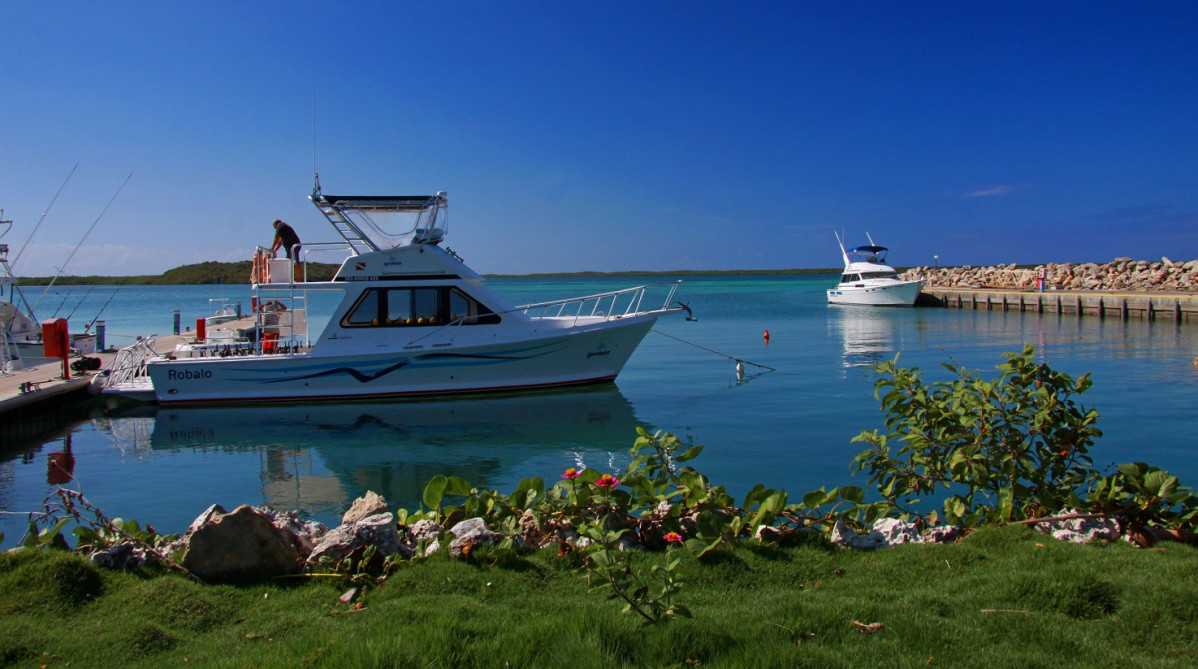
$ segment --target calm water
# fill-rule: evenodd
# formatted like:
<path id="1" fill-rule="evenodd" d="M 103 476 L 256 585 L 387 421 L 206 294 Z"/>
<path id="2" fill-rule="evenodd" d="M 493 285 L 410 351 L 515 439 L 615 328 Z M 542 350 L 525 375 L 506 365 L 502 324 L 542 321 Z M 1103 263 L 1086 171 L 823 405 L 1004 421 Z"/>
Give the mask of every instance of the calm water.
<path id="1" fill-rule="evenodd" d="M 865 478 L 849 476 L 848 463 L 862 447 L 849 441 L 862 430 L 883 426 L 868 366 L 901 353 L 901 364 L 923 368 L 929 380 L 946 379 L 939 365 L 949 360 L 994 377 L 1002 354 L 1032 342 L 1052 366 L 1075 376 L 1091 371 L 1095 382 L 1084 403 L 1100 412 L 1104 437 L 1092 452 L 1096 465 L 1145 460 L 1180 476 L 1183 484 L 1198 485 L 1198 418 L 1194 411 L 1198 373 L 1190 364 L 1198 352 L 1198 326 L 1010 313 L 923 309 L 836 308 L 825 305 L 823 292 L 833 277 L 688 277 L 678 295 L 693 307 L 698 323 L 675 317 L 658 322 L 615 384 L 589 390 L 426 402 L 363 403 L 316 406 L 153 410 L 107 414 L 98 406 L 92 419 L 64 427 L 60 433 L 0 453 L 0 511 L 0 526 L 10 547 L 22 534 L 26 517 L 55 486 L 47 483 L 47 462 L 70 449 L 78 488 L 110 516 L 133 517 L 164 532 L 179 533 L 208 505 L 270 504 L 334 524 L 353 499 L 371 488 L 396 505 L 413 507 L 425 481 L 436 473 L 451 474 L 507 492 L 523 477 L 540 476 L 550 483 L 579 462 L 605 470 L 624 467 L 637 425 L 670 432 L 707 448 L 694 465 L 739 496 L 758 482 L 798 495 L 822 485 L 866 484 Z M 170 332 L 175 308 L 186 325 L 209 312 L 208 298 L 223 297 L 249 305 L 249 286 L 186 287 L 60 288 L 43 300 L 39 318 L 71 315 L 73 330 L 102 312 L 109 344 L 123 345 L 139 334 Z M 492 279 L 489 284 L 519 304 L 636 285 L 640 278 L 611 279 Z M 775 369 L 738 382 L 731 356 Z"/>

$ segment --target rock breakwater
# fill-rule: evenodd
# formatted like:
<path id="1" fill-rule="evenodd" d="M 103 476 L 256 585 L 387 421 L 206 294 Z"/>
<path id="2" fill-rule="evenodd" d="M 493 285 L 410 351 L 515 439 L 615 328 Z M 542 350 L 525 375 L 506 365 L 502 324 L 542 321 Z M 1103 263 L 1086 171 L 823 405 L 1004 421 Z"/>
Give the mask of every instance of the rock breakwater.
<path id="1" fill-rule="evenodd" d="M 1198 292 L 1198 260 L 1179 262 L 1164 258 L 1159 261 L 1148 261 L 1120 258 L 1108 263 L 1051 263 L 1034 267 L 1020 267 L 1014 265 L 943 267 L 914 267 L 901 274 L 904 279 L 923 278 L 925 288 L 966 288 L 971 287 L 1016 290 L 1038 290 L 1038 279 L 1044 278 L 1046 290 L 1140 291 L 1147 292 Z"/>

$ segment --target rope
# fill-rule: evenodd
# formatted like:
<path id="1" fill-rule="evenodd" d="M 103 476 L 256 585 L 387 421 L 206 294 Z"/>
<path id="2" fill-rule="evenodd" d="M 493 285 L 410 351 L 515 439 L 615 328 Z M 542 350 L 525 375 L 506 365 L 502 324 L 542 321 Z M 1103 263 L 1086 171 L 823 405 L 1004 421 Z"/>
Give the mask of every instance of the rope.
<path id="1" fill-rule="evenodd" d="M 737 362 L 751 365 L 771 371 L 777 371 L 775 368 L 745 360 L 719 352 L 709 348 L 696 344 L 654 329 L 652 332 L 680 342 Z"/>

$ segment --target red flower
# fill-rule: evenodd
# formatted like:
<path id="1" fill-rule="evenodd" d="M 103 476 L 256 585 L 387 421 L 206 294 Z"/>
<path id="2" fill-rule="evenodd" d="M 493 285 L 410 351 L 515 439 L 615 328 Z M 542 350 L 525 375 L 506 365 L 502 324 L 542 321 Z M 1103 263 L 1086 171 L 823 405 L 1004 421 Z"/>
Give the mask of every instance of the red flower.
<path id="1" fill-rule="evenodd" d="M 668 543 L 674 543 L 683 544 L 683 539 L 681 535 L 675 532 L 670 532 L 665 534 L 663 538 Z"/>
<path id="2" fill-rule="evenodd" d="M 562 478 L 573 480 L 580 476 L 581 472 L 574 468 L 569 468 L 562 474 Z"/>
<path id="3" fill-rule="evenodd" d="M 605 474 L 595 481 L 595 485 L 599 487 L 614 487 L 619 485 L 619 480 L 609 474 Z"/>

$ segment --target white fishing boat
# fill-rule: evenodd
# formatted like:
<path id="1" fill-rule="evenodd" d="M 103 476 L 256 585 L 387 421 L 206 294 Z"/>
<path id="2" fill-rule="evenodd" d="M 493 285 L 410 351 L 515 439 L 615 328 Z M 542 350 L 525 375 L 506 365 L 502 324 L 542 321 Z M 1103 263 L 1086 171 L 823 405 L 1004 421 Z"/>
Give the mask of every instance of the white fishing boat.
<path id="1" fill-rule="evenodd" d="M 0 371 L 19 369 L 47 363 L 51 360 L 43 355 L 42 328 L 20 289 L 19 282 L 13 272 L 8 259 L 9 245 L 0 242 Z M 95 352 L 97 336 L 93 333 L 78 333 L 71 336 L 71 355 L 89 355 Z M 11 229 L 12 220 L 0 220 L 0 239 Z"/>
<path id="2" fill-rule="evenodd" d="M 913 306 L 922 290 L 922 280 L 902 280 L 894 268 L 886 264 L 887 248 L 876 245 L 867 233 L 870 244 L 846 250 L 842 240 L 836 235 L 843 256 L 845 267 L 838 285 L 826 291 L 829 304 L 840 304 L 874 306 Z"/>
<path id="3" fill-rule="evenodd" d="M 111 366 L 100 392 L 154 400 L 163 405 L 186 404 L 336 400 L 514 390 L 588 384 L 614 380 L 658 317 L 687 310 L 673 299 L 680 281 L 537 304 L 513 306 L 495 292 L 451 250 L 441 247 L 448 228 L 447 196 L 335 196 L 323 194 L 318 183 L 310 199 L 341 237 L 337 243 L 303 243 L 303 261 L 324 253 L 348 254 L 331 281 L 307 281 L 304 262 L 297 270 L 290 258 L 275 258 L 261 246 L 254 252 L 252 312 L 257 322 L 249 341 L 225 347 L 192 347 L 167 355 L 154 355 L 151 346 L 140 345 Z M 318 291 L 336 291 L 342 295 L 322 332 L 311 339 L 308 332 L 310 296 Z"/>
<path id="4" fill-rule="evenodd" d="M 242 318 L 241 310 L 239 304 L 235 304 L 225 298 L 211 298 L 209 301 L 210 305 L 214 305 L 213 315 L 205 317 L 205 324 L 207 328 L 237 320 Z"/>

